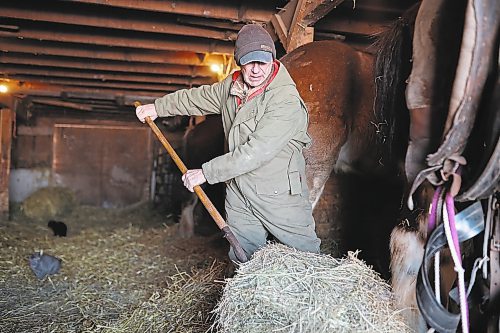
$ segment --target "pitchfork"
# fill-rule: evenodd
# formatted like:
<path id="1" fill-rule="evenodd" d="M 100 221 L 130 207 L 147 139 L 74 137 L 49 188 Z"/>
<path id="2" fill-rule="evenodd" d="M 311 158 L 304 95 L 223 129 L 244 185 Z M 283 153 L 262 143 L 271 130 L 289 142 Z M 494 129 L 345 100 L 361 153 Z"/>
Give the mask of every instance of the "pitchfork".
<path id="1" fill-rule="evenodd" d="M 248 261 L 248 259 L 240 244 L 221 215 L 203 190 L 198 184 L 193 189 L 219 228 L 224 233 L 223 237 L 227 239 L 231 246 L 238 260 L 242 263 Z M 153 131 L 183 175 L 187 172 L 187 168 L 161 131 L 148 115 L 145 120 Z M 141 105 L 139 102 L 134 102 L 134 106 L 137 107 Z"/>

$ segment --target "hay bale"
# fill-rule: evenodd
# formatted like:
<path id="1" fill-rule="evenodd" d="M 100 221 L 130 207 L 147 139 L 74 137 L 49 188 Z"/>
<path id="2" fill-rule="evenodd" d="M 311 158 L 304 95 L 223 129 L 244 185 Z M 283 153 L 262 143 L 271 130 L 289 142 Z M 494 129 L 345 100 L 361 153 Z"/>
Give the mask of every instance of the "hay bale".
<path id="1" fill-rule="evenodd" d="M 38 190 L 29 196 L 21 205 L 21 210 L 25 216 L 37 221 L 45 221 L 52 219 L 60 218 L 67 214 L 70 214 L 76 204 L 75 198 L 71 190 L 61 187 L 47 187 Z"/>
<path id="2" fill-rule="evenodd" d="M 374 271 L 352 253 L 343 259 L 336 259 L 331 256 L 301 252 L 280 244 L 270 244 L 255 253 L 251 260 L 240 267 L 234 278 L 228 280 L 221 299 L 215 310 L 215 322 L 212 329 L 222 333 L 229 332 L 298 332 L 302 333 L 339 332 L 409 332 L 410 330 L 394 307 L 392 294 L 389 285 Z"/>

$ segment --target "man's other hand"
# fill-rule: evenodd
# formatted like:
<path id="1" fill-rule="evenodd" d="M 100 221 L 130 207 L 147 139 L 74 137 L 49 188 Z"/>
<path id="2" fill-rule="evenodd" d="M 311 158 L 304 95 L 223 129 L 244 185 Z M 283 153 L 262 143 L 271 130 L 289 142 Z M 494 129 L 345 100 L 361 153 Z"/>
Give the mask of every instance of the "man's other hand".
<path id="1" fill-rule="evenodd" d="M 197 185 L 200 185 L 206 182 L 206 179 L 202 171 L 202 169 L 191 169 L 193 170 L 188 170 L 182 177 L 183 182 L 185 187 L 191 192 L 194 192 L 193 188 Z"/>
<path id="2" fill-rule="evenodd" d="M 145 122 L 145 118 L 149 116 L 153 122 L 158 116 L 154 104 L 145 104 L 147 105 L 142 105 L 137 107 L 136 110 L 136 115 L 139 120 L 144 123 Z"/>

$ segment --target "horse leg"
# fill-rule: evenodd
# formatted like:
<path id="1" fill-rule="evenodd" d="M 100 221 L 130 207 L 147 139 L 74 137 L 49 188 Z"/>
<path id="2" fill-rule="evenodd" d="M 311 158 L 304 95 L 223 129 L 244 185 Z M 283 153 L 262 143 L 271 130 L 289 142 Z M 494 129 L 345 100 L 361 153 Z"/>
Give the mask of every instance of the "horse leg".
<path id="1" fill-rule="evenodd" d="M 390 267 L 392 276 L 391 282 L 395 298 L 397 308 L 404 310 L 403 314 L 409 326 L 417 332 L 426 332 L 426 324 L 418 308 L 416 298 L 416 281 L 418 272 L 421 265 L 424 252 L 425 240 L 425 235 L 418 230 L 412 229 L 407 219 L 392 230 L 390 243 L 391 259 Z M 421 225 L 426 223 L 418 223 Z"/>
<path id="2" fill-rule="evenodd" d="M 424 252 L 426 234 L 425 229 L 421 230 L 416 230 L 411 227 L 407 220 L 396 227 L 391 234 L 390 249 L 391 247 L 391 260 L 392 286 L 398 308 L 407 310 L 402 313 L 407 321 L 408 325 L 417 332 L 425 332 L 427 328 L 424 320 L 419 311 L 416 300 L 416 279 L 421 265 Z M 449 250 L 440 251 L 440 293 L 443 306 L 447 306 L 449 292 L 452 288 L 457 277 Z M 422 213 L 417 220 L 419 220 L 418 226 L 423 227 L 427 225 L 425 218 Z"/>
<path id="3" fill-rule="evenodd" d="M 314 210 L 320 200 L 326 184 L 334 168 L 335 163 L 338 157 L 340 150 L 347 140 L 348 131 L 344 120 L 338 117 L 335 117 L 328 121 L 318 121 L 311 123 L 308 130 L 315 144 L 303 152 L 306 160 L 306 175 L 309 192 L 309 198 Z M 313 111 L 320 111 L 312 107 Z M 329 113 L 325 109 L 323 113 Z M 315 118 L 313 114 L 310 118 Z"/>
<path id="4" fill-rule="evenodd" d="M 181 212 L 180 220 L 179 224 L 178 233 L 181 238 L 189 238 L 194 236 L 194 210 L 196 205 L 198 201 L 198 196 L 194 193 L 192 193 L 189 200 L 183 204 Z"/>
<path id="5" fill-rule="evenodd" d="M 399 225 L 395 227 L 391 234 L 390 246 L 391 258 L 390 266 L 392 277 L 391 282 L 397 307 L 405 310 L 403 314 L 407 320 L 408 325 L 417 332 L 426 332 L 426 324 L 418 308 L 416 300 L 416 283 L 417 277 L 423 258 L 425 245 L 427 237 L 428 219 L 428 208 L 431 204 L 434 191 L 432 186 L 426 183 L 422 185 L 414 195 L 417 208 L 413 211 L 407 213 L 407 218 L 402 221 Z"/>

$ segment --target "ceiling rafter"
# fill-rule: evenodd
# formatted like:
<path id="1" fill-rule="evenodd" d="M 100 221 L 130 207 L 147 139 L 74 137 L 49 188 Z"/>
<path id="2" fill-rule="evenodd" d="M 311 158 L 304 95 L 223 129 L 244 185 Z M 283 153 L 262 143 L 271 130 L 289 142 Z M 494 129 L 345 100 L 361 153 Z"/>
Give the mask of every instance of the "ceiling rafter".
<path id="1" fill-rule="evenodd" d="M 185 1 L 135 0 L 65 0 L 69 2 L 92 4 L 103 6 L 117 7 L 157 12 L 195 16 L 209 18 L 224 19 L 237 22 L 267 22 L 270 15 L 276 11 L 271 2 L 259 2 L 250 7 L 250 5 L 241 16 L 239 1 L 225 0 L 220 0 L 210 3 L 206 1 Z M 249 4 L 254 1 L 246 0 Z"/>
<path id="2" fill-rule="evenodd" d="M 130 82 L 98 82 L 84 79 L 62 78 L 57 77 L 49 78 L 43 78 L 43 81 L 38 75 L 15 75 L 14 78 L 20 81 L 28 81 L 46 83 L 53 85 L 73 86 L 82 87 L 108 88 L 128 90 L 138 90 L 152 92 L 174 91 L 187 88 L 185 85 L 165 84 L 161 84 L 149 83 L 149 84 Z"/>
<path id="3" fill-rule="evenodd" d="M 120 47 L 112 47 L 100 45 L 93 45 L 61 42 L 29 39 L 5 38 L 0 38 L 0 51 L 9 52 L 24 53 L 40 55 L 49 55 L 95 59 L 138 62 L 144 62 L 164 64 L 184 65 L 193 66 L 203 66 L 203 62 L 204 54 L 186 51 L 153 50 L 147 49 L 136 49 Z M 209 60 L 216 63 L 222 62 L 222 56 L 218 55 L 210 55 Z"/>
<path id="4" fill-rule="evenodd" d="M 149 17 L 140 16 L 140 18 L 132 16 L 123 17 L 118 15 L 98 13 L 68 12 L 68 10 L 53 9 L 47 8 L 44 2 L 37 1 L 23 7 L 5 4 L 2 9 L 1 16 L 12 19 L 17 19 L 33 21 L 75 25 L 111 29 L 145 32 L 149 32 L 182 36 L 201 37 L 219 40 L 236 40 L 236 32 L 232 31 L 225 31 L 181 25 L 174 22 L 170 23 L 164 18 L 155 16 Z"/>
<path id="5" fill-rule="evenodd" d="M 220 41 L 206 39 L 199 37 L 185 37 L 173 36 L 167 39 L 159 34 L 152 34 L 136 32 L 128 32 L 126 35 L 113 29 L 101 29 L 81 27 L 72 30 L 57 24 L 37 24 L 37 22 L 27 22 L 19 32 L 10 32 L 0 31 L 0 37 L 15 37 L 25 39 L 29 39 L 76 43 L 96 45 L 111 46 L 158 50 L 184 51 L 200 53 L 207 53 L 216 52 L 229 54 L 233 52 L 234 47 L 232 42 Z"/>
<path id="6" fill-rule="evenodd" d="M 37 82 L 32 82 L 28 85 L 24 84 L 20 87 L 13 89 L 13 94 L 20 96 L 45 96 L 69 94 L 80 94 L 88 96 L 88 98 L 96 99 L 100 96 L 108 96 L 115 99 L 128 99 L 130 95 L 137 100 L 149 100 L 163 96 L 165 93 L 172 92 L 167 89 L 163 92 L 138 91 L 128 92 L 121 89 L 108 88 L 104 87 L 94 88 L 88 87 L 65 86 L 44 84 Z M 127 105 L 131 105 L 134 103 L 129 103 Z"/>
<path id="7" fill-rule="evenodd" d="M 99 108 L 108 109 L 123 107 L 140 98 L 145 102 L 177 89 L 216 82 L 218 76 L 209 69 L 210 64 L 223 64 L 233 52 L 235 36 L 245 23 L 258 23 L 263 25 L 276 41 L 281 41 L 285 50 L 289 52 L 300 45 L 316 39 L 339 39 L 365 50 L 370 42 L 368 37 L 381 30 L 417 0 L 379 0 L 360 3 L 337 0 L 135 0 L 2 0 L 0 4 L 0 81 L 17 86 L 13 91 L 22 92 L 21 96 L 46 96 L 37 100 L 36 107 L 49 110 L 53 107 L 64 108 L 65 104 L 56 101 L 89 105 L 96 104 L 92 101 L 105 96 L 105 104 Z M 0 95 L 0 104 L 7 99 Z"/>
<path id="8" fill-rule="evenodd" d="M 78 103 L 63 101 L 47 98 L 34 98 L 31 102 L 50 106 L 55 106 L 84 111 L 90 111 L 94 110 L 92 105 Z"/>
<path id="9" fill-rule="evenodd" d="M 92 70 L 110 71 L 134 73 L 152 73 L 169 75 L 178 75 L 194 77 L 214 77 L 214 73 L 209 68 L 200 66 L 190 66 L 159 64 L 154 64 L 130 62 L 114 62 L 102 60 L 97 60 L 90 62 L 86 59 L 82 59 L 66 57 L 52 56 L 40 56 L 25 54 L 17 54 L 9 52 L 7 53 L 0 53 L 0 63 L 5 64 L 33 65 L 54 67 L 73 68 Z"/>
<path id="10" fill-rule="evenodd" d="M 6 74 L 8 76 L 17 75 L 15 74 L 36 75 L 42 77 L 61 77 L 77 79 L 79 78 L 86 79 L 91 79 L 99 82 L 112 81 L 146 82 L 166 84 L 178 84 L 187 86 L 209 84 L 213 82 L 213 79 L 209 77 L 189 77 L 151 74 L 147 73 L 140 74 L 128 73 L 123 72 L 119 73 L 107 71 L 95 71 L 61 68 L 41 66 L 11 65 L 5 65 L 0 68 L 0 73 Z"/>
<path id="11" fill-rule="evenodd" d="M 327 14 L 334 8 L 345 0 L 291 0 L 287 5 L 276 14 L 272 16 L 270 23 L 273 27 L 286 51 L 289 52 L 300 46 L 313 41 L 313 28 L 309 26 L 312 25 Z"/>
<path id="12" fill-rule="evenodd" d="M 337 19 L 333 21 L 325 22 L 318 23 L 315 27 L 315 31 L 328 31 L 337 33 L 354 34 L 368 36 L 372 36 L 385 30 L 390 22 L 369 21 L 367 20 L 361 21 L 343 17 Z"/>

